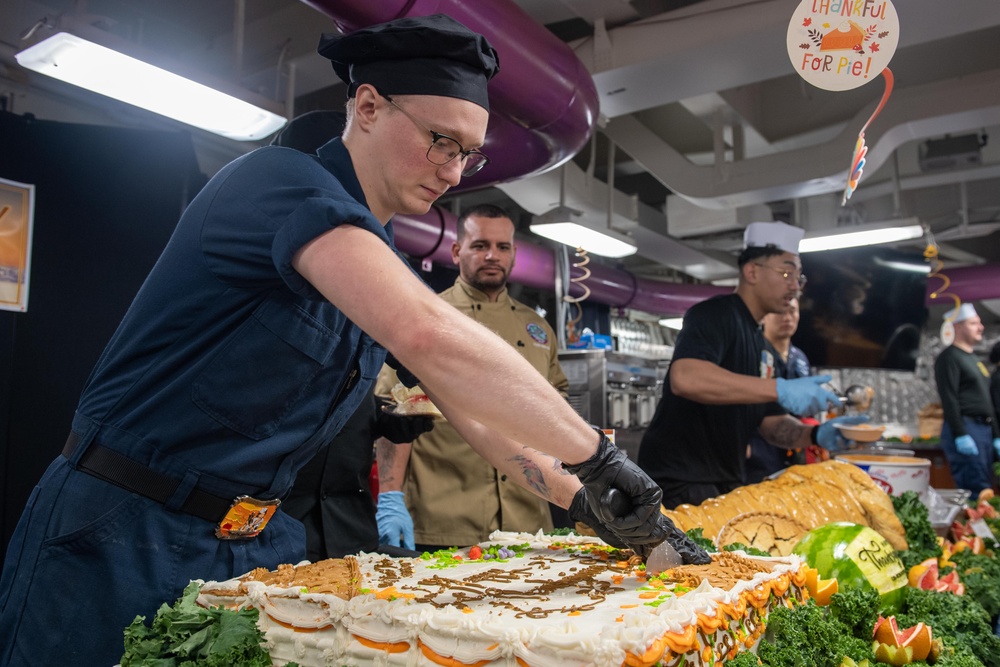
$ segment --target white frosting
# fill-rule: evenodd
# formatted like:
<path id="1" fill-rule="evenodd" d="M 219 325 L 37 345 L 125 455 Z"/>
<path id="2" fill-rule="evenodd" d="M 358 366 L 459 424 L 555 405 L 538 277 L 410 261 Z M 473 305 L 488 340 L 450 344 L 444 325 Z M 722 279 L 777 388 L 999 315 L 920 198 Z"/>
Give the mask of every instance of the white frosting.
<path id="1" fill-rule="evenodd" d="M 642 657 L 665 636 L 680 636 L 698 621 L 698 615 L 715 618 L 719 604 L 738 605 L 742 595 L 783 574 L 798 572 L 802 562 L 795 556 L 772 559 L 773 572 L 757 574 L 728 591 L 715 588 L 705 581 L 690 591 L 674 591 L 671 583 L 660 589 L 574 546 L 604 544 L 593 537 L 496 532 L 481 546 L 530 544 L 523 555 L 499 564 L 496 560 L 470 560 L 468 549 L 459 552 L 465 559 L 458 565 L 443 567 L 436 559 L 393 559 L 377 554 L 358 555 L 364 593 L 346 601 L 334 596 L 266 586 L 259 582 L 247 582 L 247 595 L 237 603 L 257 607 L 275 665 L 294 660 L 304 667 L 354 664 L 419 667 L 436 665 L 424 655 L 425 650 L 468 664 L 516 665 L 518 659 L 532 667 L 562 667 L 585 664 L 601 667 L 621 667 L 628 652 Z M 238 581 L 205 583 L 199 602 L 207 605 L 233 601 L 214 596 L 212 590 L 233 589 Z M 728 623 L 717 634 L 730 633 L 727 646 L 744 646 L 745 636 L 735 637 L 740 623 Z M 698 649 L 686 654 L 685 664 L 697 667 L 702 663 Z M 386 595 L 385 583 L 395 587 L 395 600 Z"/>

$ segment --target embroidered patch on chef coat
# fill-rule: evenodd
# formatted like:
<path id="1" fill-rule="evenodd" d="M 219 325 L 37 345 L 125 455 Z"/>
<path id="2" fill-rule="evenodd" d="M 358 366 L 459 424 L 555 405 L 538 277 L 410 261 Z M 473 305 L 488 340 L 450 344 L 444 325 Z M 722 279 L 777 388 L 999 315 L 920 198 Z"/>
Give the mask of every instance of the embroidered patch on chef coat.
<path id="1" fill-rule="evenodd" d="M 548 337 L 546 332 L 542 327 L 535 323 L 529 323 L 526 327 L 527 332 L 532 339 L 536 342 L 543 345 L 548 344 Z"/>

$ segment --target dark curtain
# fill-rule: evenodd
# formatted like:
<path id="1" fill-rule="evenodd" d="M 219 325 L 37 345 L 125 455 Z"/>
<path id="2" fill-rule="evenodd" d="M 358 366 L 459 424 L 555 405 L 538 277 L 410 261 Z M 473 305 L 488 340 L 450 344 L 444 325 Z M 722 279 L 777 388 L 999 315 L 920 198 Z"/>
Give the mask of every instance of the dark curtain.
<path id="1" fill-rule="evenodd" d="M 35 210 L 28 307 L 26 314 L 0 310 L 0 552 L 2 557 L 29 494 L 51 460 L 61 452 L 81 389 L 92 368 L 169 237 L 184 206 L 203 184 L 189 134 L 60 123 L 0 112 L 0 178 L 35 185 Z"/>

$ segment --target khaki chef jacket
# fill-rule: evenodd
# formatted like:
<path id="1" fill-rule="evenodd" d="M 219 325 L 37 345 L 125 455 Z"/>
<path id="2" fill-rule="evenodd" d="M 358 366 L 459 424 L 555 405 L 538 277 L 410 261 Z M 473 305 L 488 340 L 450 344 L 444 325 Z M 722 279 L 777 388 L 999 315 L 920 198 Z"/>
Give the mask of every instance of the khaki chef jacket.
<path id="1" fill-rule="evenodd" d="M 422 435 L 413 443 L 404 485 L 406 502 L 414 523 L 414 537 L 417 544 L 448 546 L 467 546 L 484 540 L 495 530 L 536 532 L 540 529 L 552 530 L 552 521 L 548 503 L 506 477 L 476 453 L 446 421 L 438 420 L 431 431 Z M 440 294 L 443 299 L 496 333 L 510 344 L 559 391 L 566 396 L 568 382 L 558 362 L 558 345 L 554 331 L 534 310 L 510 297 L 506 288 L 495 302 L 490 302 L 484 293 L 458 278 L 455 285 Z M 394 372 L 385 366 L 375 392 L 386 397 L 397 381 Z M 503 382 L 504 378 L 484 377 L 483 382 Z"/>

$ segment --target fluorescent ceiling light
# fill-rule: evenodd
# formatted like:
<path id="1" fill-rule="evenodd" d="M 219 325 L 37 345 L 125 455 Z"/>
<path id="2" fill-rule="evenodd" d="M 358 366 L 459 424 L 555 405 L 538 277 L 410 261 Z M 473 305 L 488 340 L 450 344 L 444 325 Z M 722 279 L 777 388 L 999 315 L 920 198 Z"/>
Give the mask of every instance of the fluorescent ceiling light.
<path id="1" fill-rule="evenodd" d="M 670 329 L 681 330 L 683 325 L 683 317 L 675 317 L 673 318 L 668 318 L 660 319 L 659 322 L 660 325 Z"/>
<path id="2" fill-rule="evenodd" d="M 282 116 L 233 96 L 188 79 L 96 43 L 66 32 L 60 32 L 16 54 L 17 63 L 26 68 L 228 138 L 238 140 L 252 140 L 264 138 L 285 125 L 286 119 Z"/>
<path id="3" fill-rule="evenodd" d="M 615 258 L 629 256 L 637 252 L 637 247 L 629 237 L 610 230 L 598 231 L 570 220 L 574 217 L 579 217 L 580 213 L 563 205 L 540 216 L 536 216 L 535 220 L 529 227 L 532 232 L 545 238 L 577 248 L 581 248 L 592 254 Z"/>
<path id="4" fill-rule="evenodd" d="M 899 224 L 889 227 L 883 225 L 876 227 L 860 226 L 851 228 L 847 231 L 832 234 L 812 236 L 808 234 L 799 242 L 799 253 L 803 253 L 889 243 L 916 239 L 924 235 L 923 227 L 918 223 L 913 224 Z M 914 218 L 898 221 L 904 223 L 917 220 Z"/>

